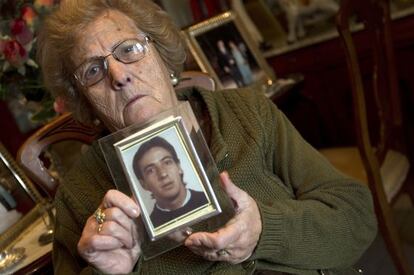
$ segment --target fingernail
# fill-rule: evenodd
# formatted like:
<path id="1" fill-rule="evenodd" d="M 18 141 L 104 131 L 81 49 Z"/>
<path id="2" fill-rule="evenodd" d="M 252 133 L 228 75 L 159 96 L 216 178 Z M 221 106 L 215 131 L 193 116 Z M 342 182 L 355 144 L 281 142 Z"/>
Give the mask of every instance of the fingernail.
<path id="1" fill-rule="evenodd" d="M 84 254 L 90 255 L 94 253 L 96 251 L 92 248 L 90 248 L 84 252 L 86 253 Z"/>
<path id="2" fill-rule="evenodd" d="M 132 208 L 133 215 L 136 217 L 140 216 L 139 215 L 139 212 L 136 208 Z"/>

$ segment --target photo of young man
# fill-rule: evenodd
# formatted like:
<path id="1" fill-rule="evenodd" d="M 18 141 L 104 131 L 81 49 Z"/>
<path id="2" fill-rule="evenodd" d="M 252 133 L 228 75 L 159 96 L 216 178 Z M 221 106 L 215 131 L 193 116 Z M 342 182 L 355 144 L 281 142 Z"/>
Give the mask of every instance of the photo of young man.
<path id="1" fill-rule="evenodd" d="M 163 138 L 159 137 L 155 137 L 141 144 L 133 159 L 133 170 L 143 188 L 150 192 L 155 201 L 155 205 L 150 216 L 151 221 L 154 227 L 158 227 L 195 209 L 208 203 L 208 201 L 205 193 L 188 188 L 185 182 L 183 181 L 184 173 L 175 149 L 170 143 Z"/>

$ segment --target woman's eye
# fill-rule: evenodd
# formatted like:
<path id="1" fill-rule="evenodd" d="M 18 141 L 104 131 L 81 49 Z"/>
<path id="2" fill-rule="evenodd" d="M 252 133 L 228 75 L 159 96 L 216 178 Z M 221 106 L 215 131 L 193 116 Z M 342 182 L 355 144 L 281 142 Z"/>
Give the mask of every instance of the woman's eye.
<path id="1" fill-rule="evenodd" d="M 136 55 L 142 53 L 144 50 L 144 48 L 140 43 L 136 42 L 129 42 L 131 43 L 127 43 L 119 48 L 119 54 L 123 56 L 134 55 Z"/>
<path id="2" fill-rule="evenodd" d="M 130 45 L 126 46 L 123 50 L 123 53 L 126 54 L 133 52 L 134 52 L 134 45 Z"/>
<path id="3" fill-rule="evenodd" d="M 99 65 L 96 64 L 94 65 L 89 66 L 85 72 L 84 76 L 85 76 L 86 79 L 91 79 L 95 77 L 100 73 L 101 69 Z"/>

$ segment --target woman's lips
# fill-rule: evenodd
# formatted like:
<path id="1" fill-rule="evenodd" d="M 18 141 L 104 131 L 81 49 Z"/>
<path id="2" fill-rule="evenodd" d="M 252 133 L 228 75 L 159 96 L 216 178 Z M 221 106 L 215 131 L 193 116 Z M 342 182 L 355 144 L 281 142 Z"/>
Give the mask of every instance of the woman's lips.
<path id="1" fill-rule="evenodd" d="M 146 96 L 147 95 L 142 94 L 140 95 L 138 95 L 134 97 L 129 101 L 125 107 L 127 108 L 134 103 L 142 98 Z"/>

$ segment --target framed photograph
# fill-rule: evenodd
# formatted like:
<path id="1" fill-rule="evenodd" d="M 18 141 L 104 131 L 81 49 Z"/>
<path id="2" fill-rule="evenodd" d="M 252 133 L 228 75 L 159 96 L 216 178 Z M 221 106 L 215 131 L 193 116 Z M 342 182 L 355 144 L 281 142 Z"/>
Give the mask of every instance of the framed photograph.
<path id="1" fill-rule="evenodd" d="M 143 220 L 150 239 L 153 241 L 182 228 L 222 212 L 215 196 L 208 178 L 198 157 L 191 140 L 183 124 L 181 116 L 175 117 L 170 116 L 152 125 L 115 143 L 114 147 L 132 191 L 141 208 Z"/>
<path id="2" fill-rule="evenodd" d="M 192 54 L 200 67 L 203 71 L 209 73 L 216 81 L 219 88 L 230 88 L 243 87 L 258 84 L 266 84 L 271 85 L 275 79 L 275 75 L 260 53 L 258 48 L 245 29 L 243 24 L 237 14 L 233 12 L 226 12 L 224 13 L 192 26 L 184 31 L 187 37 L 188 45 Z"/>
<path id="3" fill-rule="evenodd" d="M 0 226 L 0 252 L 5 249 L 16 240 L 18 236 L 38 218 L 41 217 L 45 209 L 45 200 L 24 173 L 0 141 L 0 217 L 1 221 Z"/>

